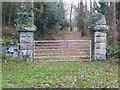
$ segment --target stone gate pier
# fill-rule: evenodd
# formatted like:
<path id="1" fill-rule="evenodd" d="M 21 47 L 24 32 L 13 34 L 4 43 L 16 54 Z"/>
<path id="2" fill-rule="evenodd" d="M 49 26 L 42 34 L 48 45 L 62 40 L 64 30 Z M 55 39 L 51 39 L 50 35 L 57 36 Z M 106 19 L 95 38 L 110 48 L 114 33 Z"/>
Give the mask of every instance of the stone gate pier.
<path id="1" fill-rule="evenodd" d="M 105 16 L 102 15 L 102 18 L 96 22 L 96 24 L 94 28 L 95 31 L 94 36 L 94 59 L 98 61 L 99 60 L 106 60 L 106 51 L 107 37 L 107 32 L 106 31 L 108 30 L 108 26 L 106 24 Z"/>
<path id="2" fill-rule="evenodd" d="M 33 34 L 34 36 L 34 31 L 36 30 L 36 26 L 33 26 L 29 27 L 21 27 L 23 28 L 18 30 L 19 34 L 19 41 L 20 45 L 19 46 L 20 50 L 19 51 L 20 57 L 21 57 L 28 55 L 31 59 L 33 54 L 33 48 L 34 50 L 33 46 L 34 40 Z"/>
<path id="3" fill-rule="evenodd" d="M 36 31 L 36 26 L 34 24 L 33 18 L 34 19 L 32 14 L 30 13 L 28 13 L 24 12 L 26 13 L 21 12 L 23 13 L 18 13 L 18 17 L 19 17 L 16 21 L 16 26 L 17 30 L 19 33 L 19 57 L 27 59 L 29 56 L 32 60 L 33 55 L 34 47 L 33 43 L 34 45 L 34 31 Z"/>

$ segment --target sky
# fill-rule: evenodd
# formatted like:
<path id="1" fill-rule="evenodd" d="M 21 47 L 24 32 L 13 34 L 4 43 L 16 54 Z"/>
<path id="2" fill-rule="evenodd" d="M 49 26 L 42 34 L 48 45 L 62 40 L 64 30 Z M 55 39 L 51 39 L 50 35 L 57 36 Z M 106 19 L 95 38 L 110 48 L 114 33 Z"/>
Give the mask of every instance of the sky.
<path id="1" fill-rule="evenodd" d="M 63 2 L 65 2 L 69 4 L 71 4 L 72 1 L 75 6 L 78 2 L 78 0 L 63 0 Z M 87 5 L 90 6 L 90 3 L 89 5 L 90 1 L 90 0 L 86 0 L 88 2 Z M 98 2 L 100 0 L 95 0 L 95 1 Z M 82 3 L 85 3 L 85 0 L 82 1 L 84 2 Z M 91 0 L 93 3 L 94 0 L 92 0 Z M 80 1 L 81 0 L 79 0 L 79 1 Z"/>
<path id="2" fill-rule="evenodd" d="M 78 0 L 63 0 L 63 3 L 64 1 L 67 5 L 65 7 L 67 10 L 68 8 L 67 13 L 66 15 L 68 16 L 66 16 L 69 20 L 70 14 L 70 10 L 71 4 L 73 1 L 73 5 L 78 5 Z M 88 10 L 90 7 L 90 0 L 87 0 L 86 1 L 87 1 Z M 85 0 L 82 1 L 84 5 L 85 4 Z M 74 14 L 73 12 L 72 18 L 74 18 Z M 98 0 L 96 0 L 94 1 L 98 2 Z M 94 0 L 91 0 L 93 2 Z M 79 1 L 80 1 L 81 0 L 79 0 Z"/>

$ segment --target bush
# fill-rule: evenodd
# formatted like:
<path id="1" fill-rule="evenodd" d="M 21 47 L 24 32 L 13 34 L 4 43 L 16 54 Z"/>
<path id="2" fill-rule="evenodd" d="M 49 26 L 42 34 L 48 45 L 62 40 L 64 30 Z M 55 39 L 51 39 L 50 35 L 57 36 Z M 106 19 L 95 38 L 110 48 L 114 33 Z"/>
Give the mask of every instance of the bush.
<path id="1" fill-rule="evenodd" d="M 110 58 L 109 58 L 108 62 L 112 64 L 118 64 L 119 63 L 119 59 L 117 59 L 113 57 L 112 57 Z"/>
<path id="2" fill-rule="evenodd" d="M 13 62 L 16 63 L 25 63 L 29 61 L 30 63 L 30 57 L 29 59 L 27 55 L 22 58 L 18 57 L 15 58 L 11 56 L 9 56 L 3 57 L 2 55 L 2 61 L 1 59 L 2 63 L 7 63 L 5 64 L 9 63 L 8 64 Z"/>
<path id="3" fill-rule="evenodd" d="M 113 61 L 118 61 L 119 57 L 120 58 L 119 54 L 120 52 L 119 48 L 120 49 L 119 45 L 120 47 L 120 42 L 114 42 L 116 43 L 112 43 L 108 45 L 107 46 L 107 56 L 110 61 L 113 60 L 111 61 L 115 60 Z"/>
<path id="4" fill-rule="evenodd" d="M 23 55 L 22 58 L 23 61 L 26 62 L 30 60 L 29 56 L 30 58 L 30 55 L 26 54 L 28 55 Z"/>
<path id="5" fill-rule="evenodd" d="M 4 37 L 0 38 L 0 45 L 5 47 L 8 48 L 11 41 L 11 38 L 9 37 Z"/>

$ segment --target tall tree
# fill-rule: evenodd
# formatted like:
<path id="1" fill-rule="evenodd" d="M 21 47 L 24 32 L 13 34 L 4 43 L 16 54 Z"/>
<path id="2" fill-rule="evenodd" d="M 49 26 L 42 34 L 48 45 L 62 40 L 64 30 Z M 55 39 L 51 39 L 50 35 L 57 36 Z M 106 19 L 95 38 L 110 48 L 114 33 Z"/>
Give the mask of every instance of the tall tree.
<path id="1" fill-rule="evenodd" d="M 80 18 L 79 24 L 79 28 L 81 32 L 81 34 L 83 37 L 85 33 L 83 32 L 85 31 L 84 24 L 84 19 L 83 21 L 84 17 L 84 9 L 83 0 L 80 0 L 80 15 L 79 20 Z"/>
<path id="2" fill-rule="evenodd" d="M 73 2 L 71 2 L 70 13 L 70 31 L 72 31 L 72 16 L 73 6 Z"/>
<path id="3" fill-rule="evenodd" d="M 62 2 L 33 2 L 35 3 L 27 2 L 3 2 L 2 4 L 2 8 L 3 12 L 2 15 L 3 26 L 6 25 L 6 26 L 11 25 L 9 26 L 14 26 L 15 22 L 16 19 L 21 17 L 18 17 L 18 13 L 23 13 L 28 12 L 26 13 L 31 13 L 31 11 L 34 11 L 34 22 L 37 27 L 37 29 L 35 33 L 35 39 L 40 39 L 41 36 L 47 33 L 52 31 L 53 29 L 54 31 L 58 24 L 58 26 L 65 26 L 66 22 L 67 23 L 65 15 L 64 3 Z"/>
<path id="4" fill-rule="evenodd" d="M 35 8 L 37 9 L 35 13 L 35 26 L 36 24 L 37 28 L 39 28 L 35 33 L 35 39 L 39 39 L 37 38 L 40 37 L 42 34 L 44 38 L 44 34 L 49 33 L 53 30 L 54 30 L 54 29 L 57 25 L 61 26 L 65 25 L 66 21 L 65 14 L 65 10 L 63 4 L 64 6 L 63 2 L 48 2 L 50 3 L 46 2 L 43 2 L 39 3 L 35 3 Z"/>
<path id="5" fill-rule="evenodd" d="M 119 41 L 120 43 L 120 1 L 116 3 L 116 12 L 117 24 L 117 30 L 118 34 L 117 37 L 117 41 Z"/>
<path id="6" fill-rule="evenodd" d="M 77 11 L 76 17 L 77 25 L 78 28 L 81 33 L 81 36 L 83 36 L 87 35 L 86 30 L 85 19 L 86 13 L 86 9 L 87 9 L 85 5 L 83 4 L 83 0 L 81 0 L 78 2 L 78 6 L 76 11 Z"/>
<path id="7" fill-rule="evenodd" d="M 11 23 L 11 19 L 12 11 L 12 2 L 10 2 L 10 9 L 9 13 L 10 11 L 9 16 L 9 22 L 8 20 L 9 27 Z"/>
<path id="8" fill-rule="evenodd" d="M 110 2 L 110 8 L 109 12 L 108 23 L 110 27 L 110 29 L 108 33 L 108 41 L 109 43 L 114 42 L 118 41 L 117 40 L 116 37 L 117 39 L 116 34 L 117 34 L 116 31 L 116 6 L 115 2 Z"/>
<path id="9" fill-rule="evenodd" d="M 86 35 L 89 36 L 90 34 L 88 29 L 89 23 L 88 25 L 89 21 L 89 11 L 87 7 L 87 0 L 85 0 L 85 4 L 84 15 L 84 28 L 86 32 Z"/>
<path id="10" fill-rule="evenodd" d="M 20 12 L 24 12 L 28 10 L 30 6 L 31 6 L 29 2 L 24 3 L 18 2 L 3 2 L 2 5 L 2 12 L 3 10 L 2 16 L 3 20 L 2 18 L 3 22 L 4 25 L 2 26 L 6 25 L 9 26 L 14 26 L 15 22 L 15 19 L 17 19 L 17 14 Z M 24 7 L 21 7 L 22 6 Z"/>

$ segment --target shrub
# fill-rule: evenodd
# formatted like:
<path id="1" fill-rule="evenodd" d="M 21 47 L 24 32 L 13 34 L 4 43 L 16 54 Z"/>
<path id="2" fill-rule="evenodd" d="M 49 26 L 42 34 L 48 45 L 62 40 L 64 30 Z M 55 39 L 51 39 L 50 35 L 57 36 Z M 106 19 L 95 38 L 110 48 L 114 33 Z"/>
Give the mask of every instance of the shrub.
<path id="1" fill-rule="evenodd" d="M 17 57 L 15 58 L 11 56 L 5 56 L 7 57 L 0 56 L 2 57 L 2 61 L 1 59 L 2 63 L 6 63 L 6 64 L 11 62 L 12 64 L 12 62 L 17 63 L 26 63 L 28 60 L 30 63 L 30 57 L 29 59 L 27 55 L 26 54 L 23 58 Z"/>
<path id="2" fill-rule="evenodd" d="M 11 41 L 11 38 L 9 37 L 4 37 L 0 38 L 0 45 L 5 47 L 8 48 Z"/>
<path id="3" fill-rule="evenodd" d="M 30 55 L 26 54 L 28 55 L 23 55 L 22 58 L 23 61 L 25 62 L 29 61 L 30 57 L 29 59 Z"/>
<path id="4" fill-rule="evenodd" d="M 107 46 L 107 56 L 110 61 L 114 61 L 112 60 L 117 61 L 118 61 L 119 57 L 120 58 L 119 54 L 120 52 L 119 48 L 120 49 L 119 45 L 120 47 L 120 42 L 114 42 L 116 43 L 112 43 L 108 45 Z"/>

